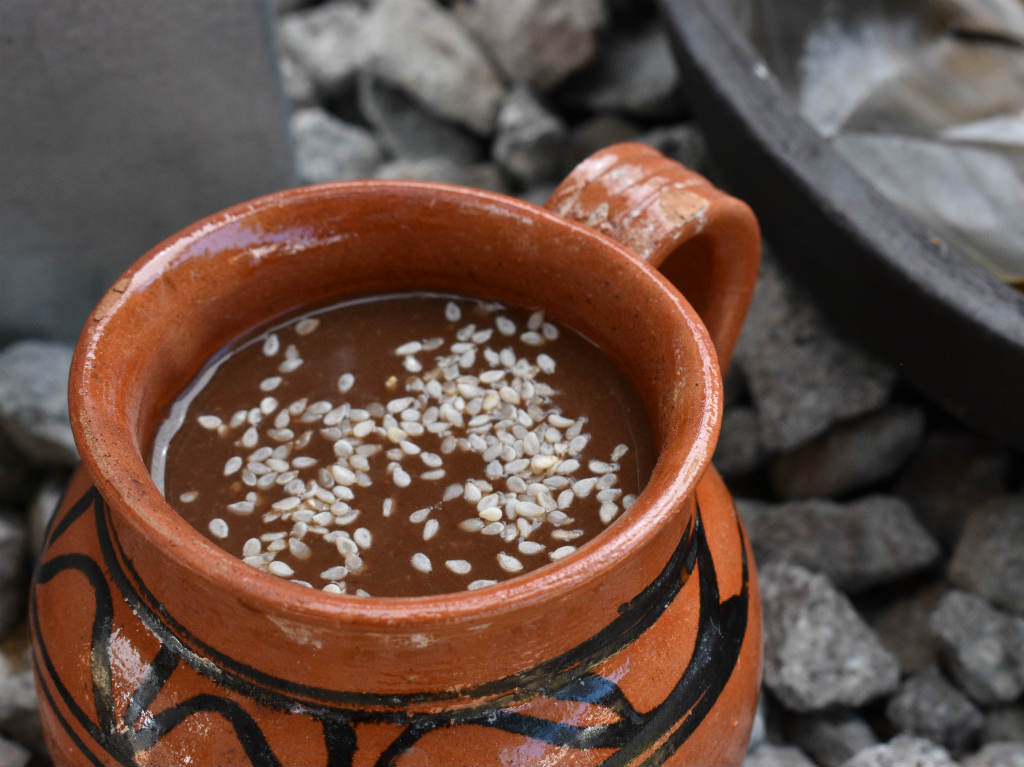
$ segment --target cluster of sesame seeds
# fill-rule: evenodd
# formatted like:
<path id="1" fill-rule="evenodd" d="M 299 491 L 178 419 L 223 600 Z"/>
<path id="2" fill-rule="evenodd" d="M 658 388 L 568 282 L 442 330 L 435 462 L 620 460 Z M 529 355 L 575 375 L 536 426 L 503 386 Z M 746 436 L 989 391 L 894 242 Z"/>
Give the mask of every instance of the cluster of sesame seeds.
<path id="1" fill-rule="evenodd" d="M 444 318 L 455 327 L 452 335 L 409 340 L 393 349 L 397 369 L 384 382 L 393 399 L 358 407 L 348 399 L 360 371 L 337 371 L 336 396 L 329 400 L 280 402 L 274 395 L 288 375 L 305 364 L 298 345 L 321 324 L 317 316 L 305 316 L 289 326 L 299 338 L 293 343 L 282 343 L 284 331 L 270 332 L 259 341 L 261 353 L 275 364 L 273 373 L 258 382 L 258 402 L 225 418 L 206 413 L 195 418 L 199 426 L 232 441 L 237 450 L 223 465 L 223 476 L 241 479 L 245 494 L 225 505 L 225 513 L 210 520 L 207 530 L 216 539 L 229 537 L 231 516 L 259 514 L 266 532 L 245 541 L 241 554 L 245 563 L 305 586 L 315 585 L 295 577 L 294 562 L 311 557 L 310 541 L 318 538 L 338 550 L 338 563 L 322 571 L 315 586 L 331 593 L 349 593 L 348 580 L 362 572 L 374 546 L 372 515 L 387 517 L 399 512 L 395 500 L 375 487 L 375 509 L 360 499 L 383 477 L 396 489 L 424 482 L 436 487 L 436 504 L 402 512 L 423 544 L 405 566 L 426 575 L 441 567 L 465 580 L 470 591 L 497 583 L 491 578 L 474 578 L 472 561 L 438 557 L 429 544 L 452 532 L 437 510 L 456 499 L 475 513 L 456 523 L 461 532 L 495 537 L 504 544 L 495 561 L 508 577 L 573 554 L 585 533 L 573 515 L 579 499 L 596 498 L 600 523 L 608 525 L 635 500 L 618 487 L 619 461 L 630 448 L 620 443 L 607 457 L 590 455 L 586 416 L 573 417 L 551 403 L 554 390 L 545 380 L 559 365 L 543 348 L 559 338 L 559 329 L 538 311 L 518 325 L 498 304 L 485 304 L 483 316 L 464 321 L 461 307 L 452 300 L 444 306 Z M 456 453 L 478 457 L 480 470 L 472 477 L 448 477 L 448 457 Z M 314 440 L 329 441 L 334 460 L 326 463 L 305 453 Z M 197 500 L 192 490 L 179 497 L 184 504 Z"/>

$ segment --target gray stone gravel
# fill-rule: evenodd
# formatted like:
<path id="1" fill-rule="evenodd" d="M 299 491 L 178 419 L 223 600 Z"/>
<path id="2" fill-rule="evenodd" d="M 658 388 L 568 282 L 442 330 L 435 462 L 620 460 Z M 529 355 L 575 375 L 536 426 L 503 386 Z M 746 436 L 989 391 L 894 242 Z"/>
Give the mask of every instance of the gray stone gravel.
<path id="1" fill-rule="evenodd" d="M 29 550 L 27 521 L 23 515 L 10 510 L 0 509 L 0 637 L 5 635 L 23 618 L 28 582 L 28 558 Z"/>
<path id="2" fill-rule="evenodd" d="M 656 20 L 645 23 L 614 26 L 602 50 L 602 56 L 566 83 L 558 98 L 572 108 L 629 115 L 635 118 L 669 120 L 678 119 L 685 110 L 685 103 L 681 91 L 681 77 L 671 53 L 666 26 Z"/>
<path id="3" fill-rule="evenodd" d="M 818 714 L 793 716 L 786 729 L 787 736 L 823 767 L 839 767 L 859 752 L 878 743 L 878 739 L 871 728 L 863 718 L 850 709 L 835 709 Z"/>
<path id="4" fill-rule="evenodd" d="M 599 115 L 581 122 L 570 130 L 567 154 L 568 165 L 572 167 L 593 153 L 607 146 L 626 141 L 636 140 L 641 131 L 635 123 L 615 115 Z"/>
<path id="5" fill-rule="evenodd" d="M 989 710 L 986 714 L 981 737 L 984 743 L 1019 740 L 1024 739 L 1024 702 L 1018 704 L 993 708 Z"/>
<path id="6" fill-rule="evenodd" d="M 749 752 L 742 763 L 742 767 L 803 767 L 816 767 L 814 762 L 798 747 L 791 745 L 780 745 L 768 743 L 764 743 L 757 748 Z"/>
<path id="7" fill-rule="evenodd" d="M 904 673 L 914 673 L 938 661 L 939 653 L 939 642 L 929 629 L 929 619 L 939 600 L 949 587 L 943 582 L 929 581 L 908 592 L 900 593 L 884 603 L 868 610 L 867 615 L 870 623 L 877 633 L 885 646 L 893 652 L 899 660 Z"/>
<path id="8" fill-rule="evenodd" d="M 825 324 L 808 297 L 784 277 L 772 258 L 767 254 L 763 259 L 755 296 L 736 350 L 735 360 L 745 375 L 753 401 L 758 410 L 762 443 L 771 451 L 790 450 L 825 432 L 834 423 L 875 410 L 888 399 L 894 379 L 893 371 L 869 358 L 861 351 L 837 338 Z"/>
<path id="9" fill-rule="evenodd" d="M 770 469 L 774 490 L 782 498 L 839 497 L 855 490 L 860 490 L 896 473 L 920 444 L 925 429 L 925 417 L 920 408 L 894 405 L 842 424 L 808 443 L 777 458 Z"/>
<path id="10" fill-rule="evenodd" d="M 291 119 L 291 129 L 295 145 L 297 171 L 302 183 L 313 183 L 360 178 L 371 176 L 384 157 L 381 148 L 372 134 L 364 128 L 341 120 L 319 107 L 309 107 L 295 112 Z"/>
<path id="11" fill-rule="evenodd" d="M 34 482 L 36 478 L 31 462 L 18 448 L 10 437 L 0 427 L 0 503 L 21 503 L 31 495 Z"/>
<path id="12" fill-rule="evenodd" d="M 510 91 L 502 104 L 498 115 L 497 130 L 493 146 L 493 153 L 496 160 L 511 176 L 527 186 L 555 178 L 568 169 L 563 167 L 568 139 L 568 132 L 563 121 L 542 105 L 530 88 L 520 85 Z"/>
<path id="13" fill-rule="evenodd" d="M 450 12 L 430 0 L 376 0 L 363 32 L 370 56 L 369 65 L 371 71 L 439 116 L 461 124 L 480 135 L 488 135 L 493 131 L 498 110 L 505 90 L 502 80 L 476 42 Z"/>
<path id="14" fill-rule="evenodd" d="M 394 160 L 378 167 L 375 172 L 376 178 L 389 179 L 406 179 L 464 185 L 499 192 L 508 192 L 507 185 L 497 165 L 493 163 L 480 163 L 472 165 L 457 164 L 443 158 L 424 158 L 412 160 Z"/>
<path id="15" fill-rule="evenodd" d="M 0 764 L 4 767 L 24 767 L 29 764 L 32 756 L 31 752 L 23 746 L 15 741 L 0 736 Z"/>
<path id="16" fill-rule="evenodd" d="M 17 342 L 0 351 L 0 427 L 23 453 L 36 463 L 72 465 L 78 461 L 78 455 L 69 421 L 67 398 L 68 378 L 73 349 L 67 344 L 29 340 Z"/>
<path id="17" fill-rule="evenodd" d="M 638 140 L 651 146 L 671 158 L 691 169 L 704 173 L 709 161 L 707 144 L 702 132 L 692 123 L 678 123 L 654 128 L 643 133 Z"/>
<path id="18" fill-rule="evenodd" d="M 15 741 L 34 751 L 44 751 L 32 670 L 19 664 L 14 664 L 5 657 L 0 656 L 0 735 Z"/>
<path id="19" fill-rule="evenodd" d="M 1024 732 L 1019 732 L 1021 740 L 986 744 L 979 752 L 962 760 L 963 767 L 1024 767 Z"/>
<path id="20" fill-rule="evenodd" d="M 456 0 L 457 16 L 487 48 L 509 81 L 530 83 L 542 90 L 548 90 L 591 61 L 597 52 L 598 31 L 605 21 L 605 11 L 601 0 L 517 0 L 513 3 L 503 0 Z"/>
<path id="21" fill-rule="evenodd" d="M 833 706 L 858 706 L 893 691 L 899 683 L 899 663 L 863 621 L 847 598 L 824 577 L 794 564 L 775 562 L 762 567 L 760 576 L 764 611 L 764 683 L 787 708 L 799 712 L 810 712 Z"/>
<path id="22" fill-rule="evenodd" d="M 355 77 L 368 58 L 369 52 L 365 43 L 364 29 L 367 13 L 355 3 L 334 1 L 284 15 L 277 27 L 279 44 L 290 60 L 305 73 L 321 93 L 334 93 L 354 85 Z"/>
<path id="23" fill-rule="evenodd" d="M 27 509 L 28 525 L 28 549 L 32 556 L 37 556 L 42 550 L 46 529 L 57 508 L 66 488 L 67 480 L 63 474 L 55 474 L 46 478 L 38 487 Z"/>
<path id="24" fill-rule="evenodd" d="M 996 498 L 977 509 L 970 511 L 962 534 L 949 567 L 949 576 L 952 582 L 966 590 L 979 594 L 998 606 L 1024 616 L 1024 494 L 1010 497 Z"/>
<path id="25" fill-rule="evenodd" d="M 369 72 L 365 71 L 358 77 L 358 104 L 362 114 L 375 130 L 377 138 L 395 157 L 409 159 L 444 159 L 457 164 L 468 164 L 483 160 L 484 152 L 481 141 L 464 129 L 433 114 L 401 91 L 385 84 Z"/>
<path id="26" fill-rule="evenodd" d="M 282 55 L 279 61 L 279 71 L 283 92 L 293 109 L 298 108 L 316 105 L 317 94 L 316 87 L 309 72 L 290 56 Z"/>
<path id="27" fill-rule="evenodd" d="M 980 597 L 958 590 L 951 590 L 942 596 L 929 621 L 930 628 L 940 641 L 943 658 L 952 677 L 966 693 L 979 703 L 986 704 L 1011 703 L 1024 693 L 1024 619 L 999 611 Z"/>
<path id="28" fill-rule="evenodd" d="M 862 751 L 849 760 L 843 767 L 959 767 L 959 763 L 955 761 L 946 749 L 924 738 L 903 735 L 899 735 L 887 743 L 874 746 Z"/>
<path id="29" fill-rule="evenodd" d="M 760 444 L 758 414 L 752 406 L 734 405 L 725 410 L 719 439 L 713 458 L 714 464 L 725 478 L 744 474 L 756 469 L 761 462 L 764 454 Z"/>
<path id="30" fill-rule="evenodd" d="M 896 694 L 890 698 L 886 707 L 886 717 L 900 732 L 923 737 L 945 746 L 953 753 L 959 753 L 966 749 L 980 730 L 984 719 L 981 710 L 943 676 L 938 667 L 932 665 L 904 680 Z"/>
<path id="31" fill-rule="evenodd" d="M 748 499 L 738 499 L 737 503 L 759 562 L 788 561 L 825 574 L 840 588 L 848 592 L 855 592 L 904 577 L 935 562 L 940 553 L 939 546 L 917 521 L 907 504 L 897 497 L 876 495 L 864 497 L 849 503 L 839 503 L 823 499 L 811 499 L 774 504 Z"/>
<path id="32" fill-rule="evenodd" d="M 896 492 L 908 500 L 923 523 L 942 543 L 951 548 L 955 545 L 969 513 L 995 497 L 1010 492 L 1011 457 L 1008 451 L 1000 449 L 978 436 L 962 430 L 946 427 L 929 432 L 920 449 L 911 459 L 896 486 Z"/>

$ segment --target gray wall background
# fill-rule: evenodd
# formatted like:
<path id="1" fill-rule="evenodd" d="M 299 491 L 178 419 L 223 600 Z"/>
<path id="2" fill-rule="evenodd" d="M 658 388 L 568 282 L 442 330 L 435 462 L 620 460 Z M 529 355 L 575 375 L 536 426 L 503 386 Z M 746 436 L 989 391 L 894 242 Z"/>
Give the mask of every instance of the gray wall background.
<path id="1" fill-rule="evenodd" d="M 265 0 L 1 0 L 0 5 L 0 343 L 24 335 L 74 340 L 94 303 L 123 270 L 150 247 L 192 221 L 229 205 L 294 183 L 284 103 L 277 72 L 270 12 Z"/>

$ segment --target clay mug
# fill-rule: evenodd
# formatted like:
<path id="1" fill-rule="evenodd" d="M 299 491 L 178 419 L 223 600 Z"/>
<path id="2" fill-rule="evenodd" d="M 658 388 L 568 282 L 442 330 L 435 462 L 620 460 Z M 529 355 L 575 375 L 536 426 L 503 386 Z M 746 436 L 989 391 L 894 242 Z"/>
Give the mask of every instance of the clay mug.
<path id="1" fill-rule="evenodd" d="M 497 194 L 437 184 L 391 181 L 342 182 L 289 190 L 241 204 L 196 223 L 146 253 L 104 296 L 89 319 L 75 353 L 70 382 L 71 421 L 83 462 L 50 526 L 33 585 L 30 615 L 41 718 L 56 764 L 263 765 L 740 764 L 755 711 L 761 668 L 760 610 L 752 553 L 728 493 L 710 464 L 722 414 L 720 366 L 727 363 L 752 291 L 759 252 L 758 229 L 749 208 L 642 144 L 621 144 L 601 151 L 578 166 L 542 208 Z M 213 545 L 172 511 L 149 477 L 143 458 L 167 406 L 216 350 L 268 317 L 353 296 L 418 290 L 450 292 L 537 308 L 595 341 L 630 374 L 646 404 L 659 454 L 650 481 L 628 512 L 573 555 L 487 589 L 432 597 L 363 599 L 307 589 L 251 568 Z"/>

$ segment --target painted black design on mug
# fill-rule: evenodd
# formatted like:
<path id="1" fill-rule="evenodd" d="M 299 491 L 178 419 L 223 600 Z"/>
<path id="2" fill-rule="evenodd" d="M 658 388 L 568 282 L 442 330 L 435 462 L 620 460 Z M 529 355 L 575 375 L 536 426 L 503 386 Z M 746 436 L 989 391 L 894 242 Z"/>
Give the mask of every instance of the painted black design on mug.
<path id="1" fill-rule="evenodd" d="M 87 579 L 94 603 L 89 653 L 94 712 L 84 711 L 61 678 L 49 653 L 34 599 L 30 616 L 36 637 L 34 662 L 42 693 L 59 724 L 89 762 L 102 765 L 101 750 L 122 765 L 135 765 L 137 757 L 195 714 L 214 713 L 230 724 L 240 747 L 254 766 L 281 764 L 259 724 L 243 706 L 226 695 L 205 692 L 156 712 L 150 708 L 178 666 L 185 663 L 220 687 L 262 705 L 316 719 L 322 730 L 327 763 L 333 767 L 353 764 L 360 724 L 381 723 L 401 726 L 401 731 L 377 758 L 378 767 L 389 766 L 431 732 L 468 725 L 484 726 L 567 749 L 612 749 L 603 765 L 661 764 L 685 742 L 715 704 L 735 668 L 747 629 L 749 602 L 749 568 L 743 546 L 741 590 L 723 601 L 699 509 L 663 570 L 640 594 L 620 608 L 618 617 L 598 633 L 566 653 L 504 678 L 459 693 L 459 697 L 487 701 L 479 704 L 455 705 L 439 713 L 412 713 L 406 707 L 417 702 L 451 700 L 453 693 L 428 691 L 403 695 L 380 695 L 315 688 L 267 675 L 199 641 L 171 616 L 138 577 L 121 552 L 104 498 L 92 487 L 61 517 L 50 522 L 48 546 L 77 523 L 93 525 L 102 562 L 82 553 L 59 554 L 41 561 L 32 589 L 38 589 L 72 571 Z M 637 711 L 619 686 L 593 669 L 643 636 L 672 603 L 694 569 L 698 580 L 699 616 L 693 653 L 679 679 L 662 702 L 646 712 Z M 110 643 L 114 632 L 114 599 L 123 599 L 161 644 L 133 691 L 123 714 L 118 715 L 113 699 Z M 608 724 L 584 726 L 563 723 L 511 710 L 527 701 L 544 699 L 584 703 L 603 708 L 615 716 Z"/>

